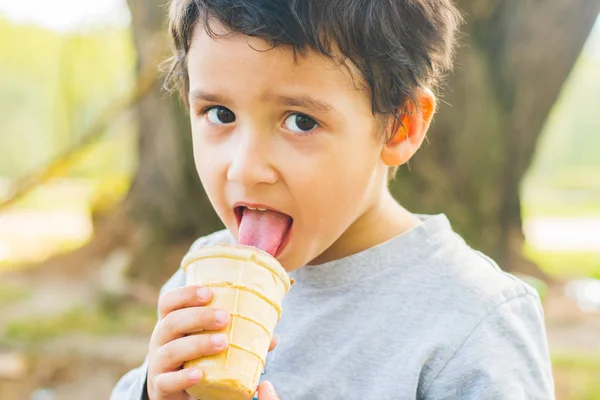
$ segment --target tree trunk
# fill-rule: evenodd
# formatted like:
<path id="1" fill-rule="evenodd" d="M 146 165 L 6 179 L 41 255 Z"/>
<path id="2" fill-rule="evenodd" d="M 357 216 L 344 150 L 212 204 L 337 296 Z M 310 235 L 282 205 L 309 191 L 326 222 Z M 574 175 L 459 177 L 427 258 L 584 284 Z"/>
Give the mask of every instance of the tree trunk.
<path id="1" fill-rule="evenodd" d="M 429 143 L 424 145 L 408 168 L 402 168 L 391 190 L 407 208 L 420 212 L 446 212 L 458 232 L 472 245 L 496 259 L 504 269 L 540 275 L 539 271 L 522 256 L 523 237 L 521 220 L 519 190 L 521 180 L 531 162 L 537 140 L 546 119 L 592 27 L 600 9 L 600 0 L 547 1 L 525 0 L 462 0 L 457 2 L 466 19 L 460 48 L 457 53 L 454 72 L 443 91 L 438 111 L 429 134 Z"/>
<path id="2" fill-rule="evenodd" d="M 176 96 L 169 96 L 162 88 L 162 81 L 159 77 L 150 93 L 142 100 L 137 109 L 139 129 L 139 162 L 138 171 L 124 204 L 136 232 L 136 245 L 130 272 L 132 277 L 151 282 L 172 274 L 179 265 L 164 265 L 167 246 L 183 241 L 188 244 L 195 236 L 207 234 L 222 226 L 211 206 L 202 188 L 194 166 L 189 119 L 179 101 L 174 101 Z M 168 53 L 166 43 L 166 12 L 163 1 L 128 0 L 132 18 L 132 29 L 134 41 L 138 54 L 138 66 L 140 70 L 148 63 L 155 63 L 158 69 L 161 59 L 156 57 L 157 53 L 165 58 Z"/>

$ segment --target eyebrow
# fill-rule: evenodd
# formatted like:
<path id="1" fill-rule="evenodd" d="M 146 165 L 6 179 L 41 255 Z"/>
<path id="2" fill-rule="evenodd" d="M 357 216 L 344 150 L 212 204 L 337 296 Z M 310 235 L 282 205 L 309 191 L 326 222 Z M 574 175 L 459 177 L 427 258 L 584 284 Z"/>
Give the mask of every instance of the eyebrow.
<path id="1" fill-rule="evenodd" d="M 221 103 L 228 103 L 228 98 L 220 96 L 216 94 L 211 93 L 200 90 L 194 90 L 189 92 L 189 100 L 191 104 L 195 100 L 203 100 L 208 102 Z"/>
<path id="2" fill-rule="evenodd" d="M 280 95 L 272 93 L 267 93 L 261 99 L 265 101 L 271 101 L 290 107 L 299 107 L 319 112 L 328 112 L 335 111 L 334 107 L 323 101 L 315 99 L 309 96 L 292 96 Z M 225 97 L 198 89 L 189 92 L 189 102 L 192 103 L 196 100 L 201 100 L 209 102 L 226 104 L 229 103 L 229 99 Z"/>
<path id="3" fill-rule="evenodd" d="M 334 111 L 334 107 L 327 103 L 320 100 L 315 99 L 309 96 L 294 96 L 296 97 L 281 95 L 270 93 L 263 97 L 264 100 L 270 100 L 281 104 L 290 107 L 300 107 L 311 110 L 321 112 L 327 112 Z"/>

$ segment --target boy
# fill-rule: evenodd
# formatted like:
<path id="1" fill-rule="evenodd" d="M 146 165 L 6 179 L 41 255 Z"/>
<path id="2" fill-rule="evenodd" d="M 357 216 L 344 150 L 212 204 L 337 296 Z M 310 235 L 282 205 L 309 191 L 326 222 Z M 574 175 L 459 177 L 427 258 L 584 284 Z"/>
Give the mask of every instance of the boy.
<path id="1" fill-rule="evenodd" d="M 197 241 L 196 246 L 221 242 L 253 245 L 273 253 L 297 281 L 284 301 L 284 313 L 275 331 L 282 341 L 269 356 L 258 394 L 260 400 L 278 399 L 273 386 L 283 400 L 379 399 L 553 399 L 553 385 L 539 298 L 533 289 L 502 271 L 489 259 L 468 247 L 452 230 L 445 216 L 417 216 L 402 208 L 387 192 L 388 176 L 408 161 L 422 143 L 437 105 L 431 89 L 450 67 L 454 36 L 461 17 L 449 0 L 173 0 L 170 11 L 170 28 L 176 49 L 167 80 L 180 90 L 190 110 L 196 168 L 211 202 L 227 229 Z M 125 376 L 114 390 L 112 399 L 187 400 L 184 390 L 202 379 L 202 371 L 182 369 L 184 361 L 222 351 L 229 345 L 224 335 L 185 336 L 192 331 L 224 329 L 231 320 L 227 313 L 206 306 L 212 293 L 206 288 L 184 288 L 183 271 L 178 271 L 163 289 L 159 302 L 159 317 L 144 365 Z"/>

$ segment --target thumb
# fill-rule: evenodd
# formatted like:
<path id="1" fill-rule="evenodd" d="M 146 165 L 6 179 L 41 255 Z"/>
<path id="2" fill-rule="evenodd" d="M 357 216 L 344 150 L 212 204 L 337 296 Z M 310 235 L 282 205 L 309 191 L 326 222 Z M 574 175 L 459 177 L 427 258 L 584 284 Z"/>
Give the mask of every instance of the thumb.
<path id="1" fill-rule="evenodd" d="M 278 397 L 272 384 L 268 381 L 264 381 L 259 385 L 258 392 L 258 400 L 279 400 L 279 397 Z"/>

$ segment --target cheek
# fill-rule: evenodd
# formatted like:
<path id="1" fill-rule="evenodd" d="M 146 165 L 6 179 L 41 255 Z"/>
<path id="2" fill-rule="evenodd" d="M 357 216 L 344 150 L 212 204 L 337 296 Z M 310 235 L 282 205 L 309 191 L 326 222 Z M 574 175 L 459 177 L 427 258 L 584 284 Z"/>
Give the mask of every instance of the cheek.
<path id="1" fill-rule="evenodd" d="M 318 225 L 325 229 L 330 229 L 339 224 L 343 225 L 349 223 L 360 211 L 361 205 L 371 191 L 374 176 L 379 160 L 379 149 L 375 143 L 364 140 L 354 140 L 336 144 L 328 147 L 326 151 L 320 152 L 302 164 L 302 168 L 290 174 L 292 181 L 288 183 L 305 216 L 312 226 Z"/>
<path id="2" fill-rule="evenodd" d="M 204 184 L 207 167 L 210 161 L 209 160 L 210 152 L 205 151 L 206 147 L 199 138 L 198 140 L 199 135 L 193 133 L 193 149 L 194 159 L 197 171 L 201 180 Z"/>
<path id="3" fill-rule="evenodd" d="M 223 149 L 223 143 L 213 138 L 206 132 L 201 129 L 193 126 L 192 132 L 193 150 L 195 163 L 199 173 L 206 174 L 215 168 L 219 168 L 222 164 L 226 163 L 226 159 L 223 158 L 222 153 L 227 149 Z"/>
<path id="4" fill-rule="evenodd" d="M 199 177 L 204 188 L 212 202 L 217 200 L 220 192 L 219 187 L 219 180 L 224 176 L 224 171 L 226 160 L 220 153 L 219 148 L 203 141 L 198 133 L 197 134 L 193 136 L 193 151 L 196 168 Z"/>

